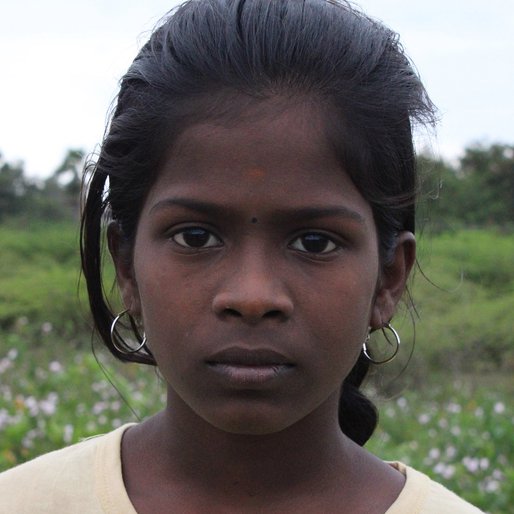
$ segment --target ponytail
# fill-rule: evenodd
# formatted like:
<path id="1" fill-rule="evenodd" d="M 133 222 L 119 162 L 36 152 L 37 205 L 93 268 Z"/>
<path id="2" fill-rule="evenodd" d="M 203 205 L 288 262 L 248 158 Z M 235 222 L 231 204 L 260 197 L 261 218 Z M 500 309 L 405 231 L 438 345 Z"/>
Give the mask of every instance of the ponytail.
<path id="1" fill-rule="evenodd" d="M 360 387 L 369 370 L 370 364 L 369 360 L 361 353 L 357 362 L 349 374 L 343 382 L 339 404 L 339 422 L 342 432 L 359 445 L 362 446 L 369 440 L 377 426 L 378 422 L 378 413 L 376 408 L 372 402 L 361 392 Z"/>

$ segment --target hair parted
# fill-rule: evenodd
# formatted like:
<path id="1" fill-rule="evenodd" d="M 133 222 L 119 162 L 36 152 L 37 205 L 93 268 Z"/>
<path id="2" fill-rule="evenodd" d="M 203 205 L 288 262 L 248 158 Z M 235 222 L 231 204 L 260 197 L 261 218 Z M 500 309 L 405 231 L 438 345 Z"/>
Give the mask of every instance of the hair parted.
<path id="1" fill-rule="evenodd" d="M 370 203 L 377 228 L 382 266 L 386 266 L 394 250 L 398 233 L 403 230 L 414 232 L 417 183 L 412 128 L 415 123 L 429 125 L 435 122 L 435 110 L 416 72 L 403 51 L 396 34 L 341 0 L 189 0 L 170 13 L 153 33 L 122 79 L 116 105 L 97 160 L 88 166 L 81 230 L 81 257 L 95 326 L 108 349 L 119 359 L 155 365 L 152 353 L 122 354 L 110 341 L 110 325 L 114 318 L 102 288 L 102 247 L 104 223 L 107 217 L 117 223 L 128 248 L 133 244 L 141 210 L 149 190 L 156 179 L 162 161 L 175 139 L 187 126 L 211 119 L 236 118 L 246 105 L 277 97 L 310 99 L 318 104 L 326 121 L 326 134 L 337 156 L 364 198 Z M 361 446 L 368 440 L 376 427 L 377 415 L 373 404 L 358 390 L 368 371 L 369 363 L 362 354 L 342 386 L 340 406 L 340 424 L 343 431 Z"/>

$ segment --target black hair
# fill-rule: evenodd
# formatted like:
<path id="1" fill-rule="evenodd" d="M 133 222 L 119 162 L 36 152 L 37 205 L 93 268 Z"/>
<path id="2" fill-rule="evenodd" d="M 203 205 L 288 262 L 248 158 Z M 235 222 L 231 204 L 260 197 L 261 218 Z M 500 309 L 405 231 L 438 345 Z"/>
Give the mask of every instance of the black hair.
<path id="1" fill-rule="evenodd" d="M 156 179 L 163 157 L 178 134 L 191 124 L 211 118 L 237 115 L 242 102 L 257 102 L 275 97 L 310 98 L 318 102 L 326 120 L 327 136 L 341 162 L 362 195 L 371 204 L 378 235 L 381 264 L 386 267 L 393 253 L 399 231 L 415 231 L 415 201 L 417 184 L 412 132 L 413 123 L 434 123 L 435 110 L 416 72 L 403 51 L 396 34 L 343 1 L 329 0 L 190 0 L 173 11 L 154 32 L 122 79 L 115 109 L 97 160 L 90 168 L 82 221 L 81 257 L 95 325 L 107 348 L 119 359 L 156 365 L 150 351 L 129 354 L 120 352 L 111 342 L 109 328 L 114 317 L 102 288 L 102 239 L 106 216 L 115 222 L 128 246 L 133 244 L 140 213 L 147 194 Z M 362 353 L 356 364 L 342 385 L 339 420 L 343 431 L 361 446 L 369 439 L 377 424 L 377 414 L 373 405 L 359 390 L 369 368 L 369 362 Z"/>

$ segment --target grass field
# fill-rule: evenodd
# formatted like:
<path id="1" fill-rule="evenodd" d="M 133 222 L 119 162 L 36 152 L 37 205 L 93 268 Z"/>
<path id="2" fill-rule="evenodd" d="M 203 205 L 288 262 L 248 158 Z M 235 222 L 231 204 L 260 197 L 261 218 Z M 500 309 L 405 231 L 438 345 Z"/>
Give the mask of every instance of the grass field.
<path id="1" fill-rule="evenodd" d="M 404 342 L 401 358 L 370 381 L 369 389 L 380 409 L 380 426 L 367 447 L 384 459 L 401 460 L 427 473 L 491 514 L 510 513 L 514 504 L 514 449 L 513 438 L 514 356 L 512 313 L 514 309 L 514 236 L 490 231 L 467 231 L 441 235 L 420 245 L 420 262 L 427 281 L 419 271 L 412 287 L 419 315 L 416 325 L 415 346 L 409 312 L 405 308 L 395 321 Z M 154 370 L 131 365 L 121 365 L 99 350 L 97 361 L 91 352 L 83 299 L 78 288 L 78 259 L 75 229 L 69 226 L 49 227 L 42 225 L 28 231 L 0 226 L 0 456 L 0 471 L 45 452 L 152 414 L 164 405 L 164 386 Z M 407 371 L 400 373 L 409 360 Z"/>
<path id="2" fill-rule="evenodd" d="M 506 514 L 514 503 L 514 448 L 512 441 L 514 414 L 511 399 L 514 394 L 514 385 L 509 375 L 489 375 L 461 377 L 453 380 L 434 374 L 421 387 L 405 389 L 386 399 L 371 389 L 381 413 L 379 428 L 368 444 L 370 450 L 386 460 L 400 460 L 425 472 L 489 513 Z M 62 348 L 49 348 L 53 341 L 50 330 L 36 349 L 14 336 L 9 340 L 7 353 L 0 361 L 0 469 L 5 469 L 38 455 L 95 434 L 106 432 L 124 423 L 144 418 L 159 410 L 165 404 L 164 387 L 155 370 L 114 363 L 103 354 L 98 357 L 104 370 L 89 352 L 75 349 L 72 343 L 63 358 Z M 401 381 L 410 380 L 408 373 Z"/>

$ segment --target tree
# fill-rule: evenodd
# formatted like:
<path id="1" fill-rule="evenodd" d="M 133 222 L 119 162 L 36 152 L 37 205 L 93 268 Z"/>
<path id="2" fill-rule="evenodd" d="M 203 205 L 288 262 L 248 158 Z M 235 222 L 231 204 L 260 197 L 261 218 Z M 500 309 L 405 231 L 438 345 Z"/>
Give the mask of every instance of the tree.
<path id="1" fill-rule="evenodd" d="M 478 221 L 482 223 L 497 224 L 514 223 L 514 146 L 495 144 L 488 147 L 478 145 L 466 148 L 465 153 L 460 163 L 462 173 L 473 189 L 473 196 L 477 197 L 477 202 L 473 207 L 478 216 Z"/>
<path id="2" fill-rule="evenodd" d="M 79 208 L 79 204 L 85 153 L 80 149 L 69 149 L 63 161 L 50 178 L 45 181 L 45 188 L 47 195 L 53 197 L 55 201 L 61 202 L 69 212 L 69 215 L 74 218 L 78 217 Z"/>
<path id="3" fill-rule="evenodd" d="M 458 207 L 460 203 L 460 193 L 462 186 L 462 182 L 458 177 L 458 170 L 446 161 L 426 155 L 419 155 L 417 163 L 421 178 L 420 199 L 417 215 L 417 220 L 422 230 L 427 223 L 432 231 L 440 232 L 458 224 L 462 215 Z"/>
<path id="4" fill-rule="evenodd" d="M 15 218 L 19 220 L 45 220 L 54 221 L 78 218 L 82 171 L 84 159 L 84 151 L 76 149 L 68 150 L 62 163 L 50 177 L 42 182 L 29 179 L 25 175 L 22 162 L 11 163 L 5 162 L 0 153 L 0 221 L 4 221 L 9 218 Z"/>
<path id="5" fill-rule="evenodd" d="M 26 191 L 27 191 L 27 183 L 24 175 L 23 164 L 19 162 L 12 164 L 6 162 L 0 153 L 0 221 L 8 217 L 15 216 L 22 212 L 24 208 Z"/>
<path id="6" fill-rule="evenodd" d="M 425 199 L 425 210 L 421 210 L 423 217 L 431 219 L 431 225 L 437 231 L 460 225 L 475 226 L 498 225 L 505 226 L 514 223 L 514 146 L 495 144 L 488 147 L 477 145 L 466 148 L 464 154 L 457 166 L 423 155 L 419 157 L 418 164 L 425 178 L 422 188 L 422 195 Z"/>

